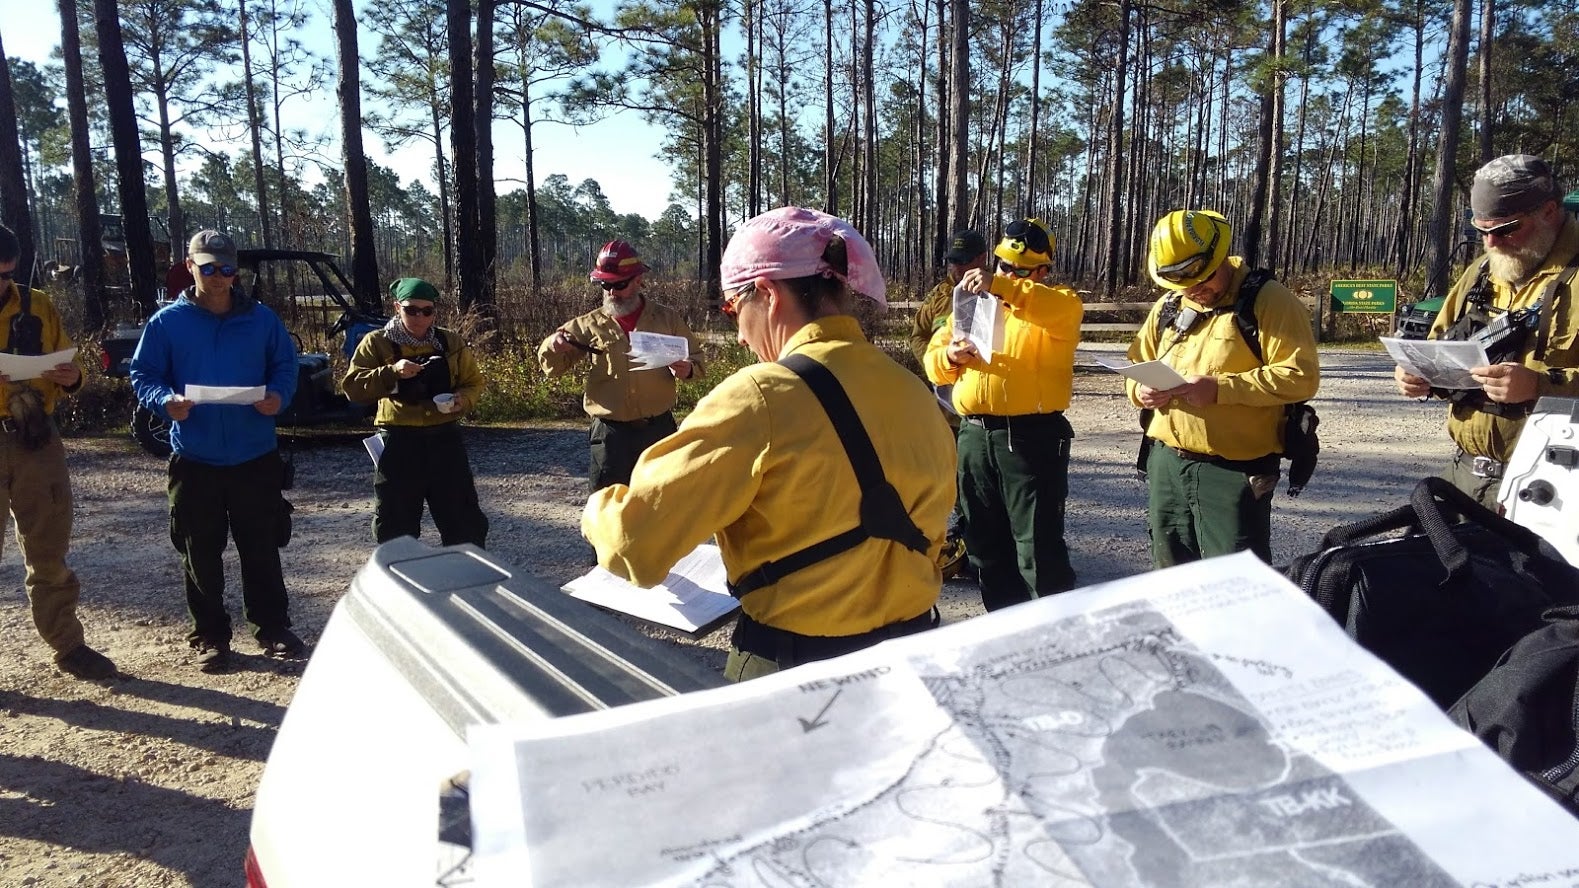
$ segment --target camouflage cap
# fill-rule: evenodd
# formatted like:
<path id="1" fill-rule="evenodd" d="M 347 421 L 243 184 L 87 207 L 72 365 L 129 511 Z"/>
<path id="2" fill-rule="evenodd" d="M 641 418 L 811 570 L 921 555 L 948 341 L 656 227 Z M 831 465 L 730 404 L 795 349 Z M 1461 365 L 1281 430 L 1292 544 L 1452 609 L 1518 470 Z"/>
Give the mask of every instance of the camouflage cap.
<path id="1" fill-rule="evenodd" d="M 1514 154 L 1495 158 L 1476 171 L 1471 191 L 1471 208 L 1476 219 L 1499 219 L 1517 215 L 1534 209 L 1551 200 L 1560 200 L 1562 196 L 1556 185 L 1553 173 L 1549 165 L 1539 157 L 1525 154 Z"/>

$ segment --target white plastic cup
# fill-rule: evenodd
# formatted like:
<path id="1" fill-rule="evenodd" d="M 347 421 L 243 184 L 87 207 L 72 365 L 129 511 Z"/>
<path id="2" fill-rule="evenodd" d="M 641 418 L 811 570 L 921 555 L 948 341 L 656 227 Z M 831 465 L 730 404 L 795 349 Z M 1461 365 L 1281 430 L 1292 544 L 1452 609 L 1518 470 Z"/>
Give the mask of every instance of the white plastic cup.
<path id="1" fill-rule="evenodd" d="M 442 393 L 434 396 L 433 400 L 437 409 L 442 413 L 448 413 L 456 409 L 455 395 L 452 393 Z"/>

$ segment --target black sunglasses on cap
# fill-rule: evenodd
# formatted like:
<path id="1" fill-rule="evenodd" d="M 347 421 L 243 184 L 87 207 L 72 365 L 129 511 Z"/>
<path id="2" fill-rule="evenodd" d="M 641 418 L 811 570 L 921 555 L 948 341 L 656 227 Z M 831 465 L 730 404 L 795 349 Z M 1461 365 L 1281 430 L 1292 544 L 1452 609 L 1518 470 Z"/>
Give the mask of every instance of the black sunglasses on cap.
<path id="1" fill-rule="evenodd" d="M 410 315 L 427 317 L 433 316 L 436 310 L 435 306 L 417 306 L 403 303 L 400 307 L 403 313 Z"/>
<path id="2" fill-rule="evenodd" d="M 628 278 L 628 279 L 613 282 L 609 281 L 599 281 L 600 287 L 606 292 L 611 291 L 616 292 L 625 291 L 635 278 Z"/>
<path id="3" fill-rule="evenodd" d="M 234 277 L 237 273 L 238 269 L 234 266 L 228 264 L 206 263 L 198 266 L 200 273 L 205 277 L 212 276 L 217 273 L 224 277 Z"/>

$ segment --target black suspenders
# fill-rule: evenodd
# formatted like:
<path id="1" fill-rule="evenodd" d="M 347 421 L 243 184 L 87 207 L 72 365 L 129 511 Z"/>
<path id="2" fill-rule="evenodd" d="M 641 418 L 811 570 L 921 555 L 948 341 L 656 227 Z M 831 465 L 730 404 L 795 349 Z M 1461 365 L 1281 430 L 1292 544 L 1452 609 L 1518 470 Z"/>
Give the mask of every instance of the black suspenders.
<path id="1" fill-rule="evenodd" d="M 802 354 L 794 354 L 778 361 L 803 379 L 817 398 L 838 434 L 861 488 L 860 523 L 852 528 L 749 571 L 728 588 L 737 599 L 757 589 L 777 582 L 785 576 L 840 554 L 871 538 L 892 540 L 918 553 L 925 553 L 930 545 L 927 537 L 913 522 L 895 490 L 887 480 L 876 452 L 860 418 L 838 380 L 825 366 Z"/>

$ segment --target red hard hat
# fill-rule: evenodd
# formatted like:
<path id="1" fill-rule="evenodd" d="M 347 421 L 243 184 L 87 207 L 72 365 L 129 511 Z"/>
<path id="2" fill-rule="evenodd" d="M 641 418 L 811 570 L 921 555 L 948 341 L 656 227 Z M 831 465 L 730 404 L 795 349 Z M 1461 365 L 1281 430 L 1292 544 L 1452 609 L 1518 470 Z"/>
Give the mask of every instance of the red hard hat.
<path id="1" fill-rule="evenodd" d="M 636 251 L 629 243 L 621 240 L 615 240 L 604 244 L 598 256 L 590 278 L 596 281 L 622 281 L 647 271 L 648 267 L 640 260 Z"/>

